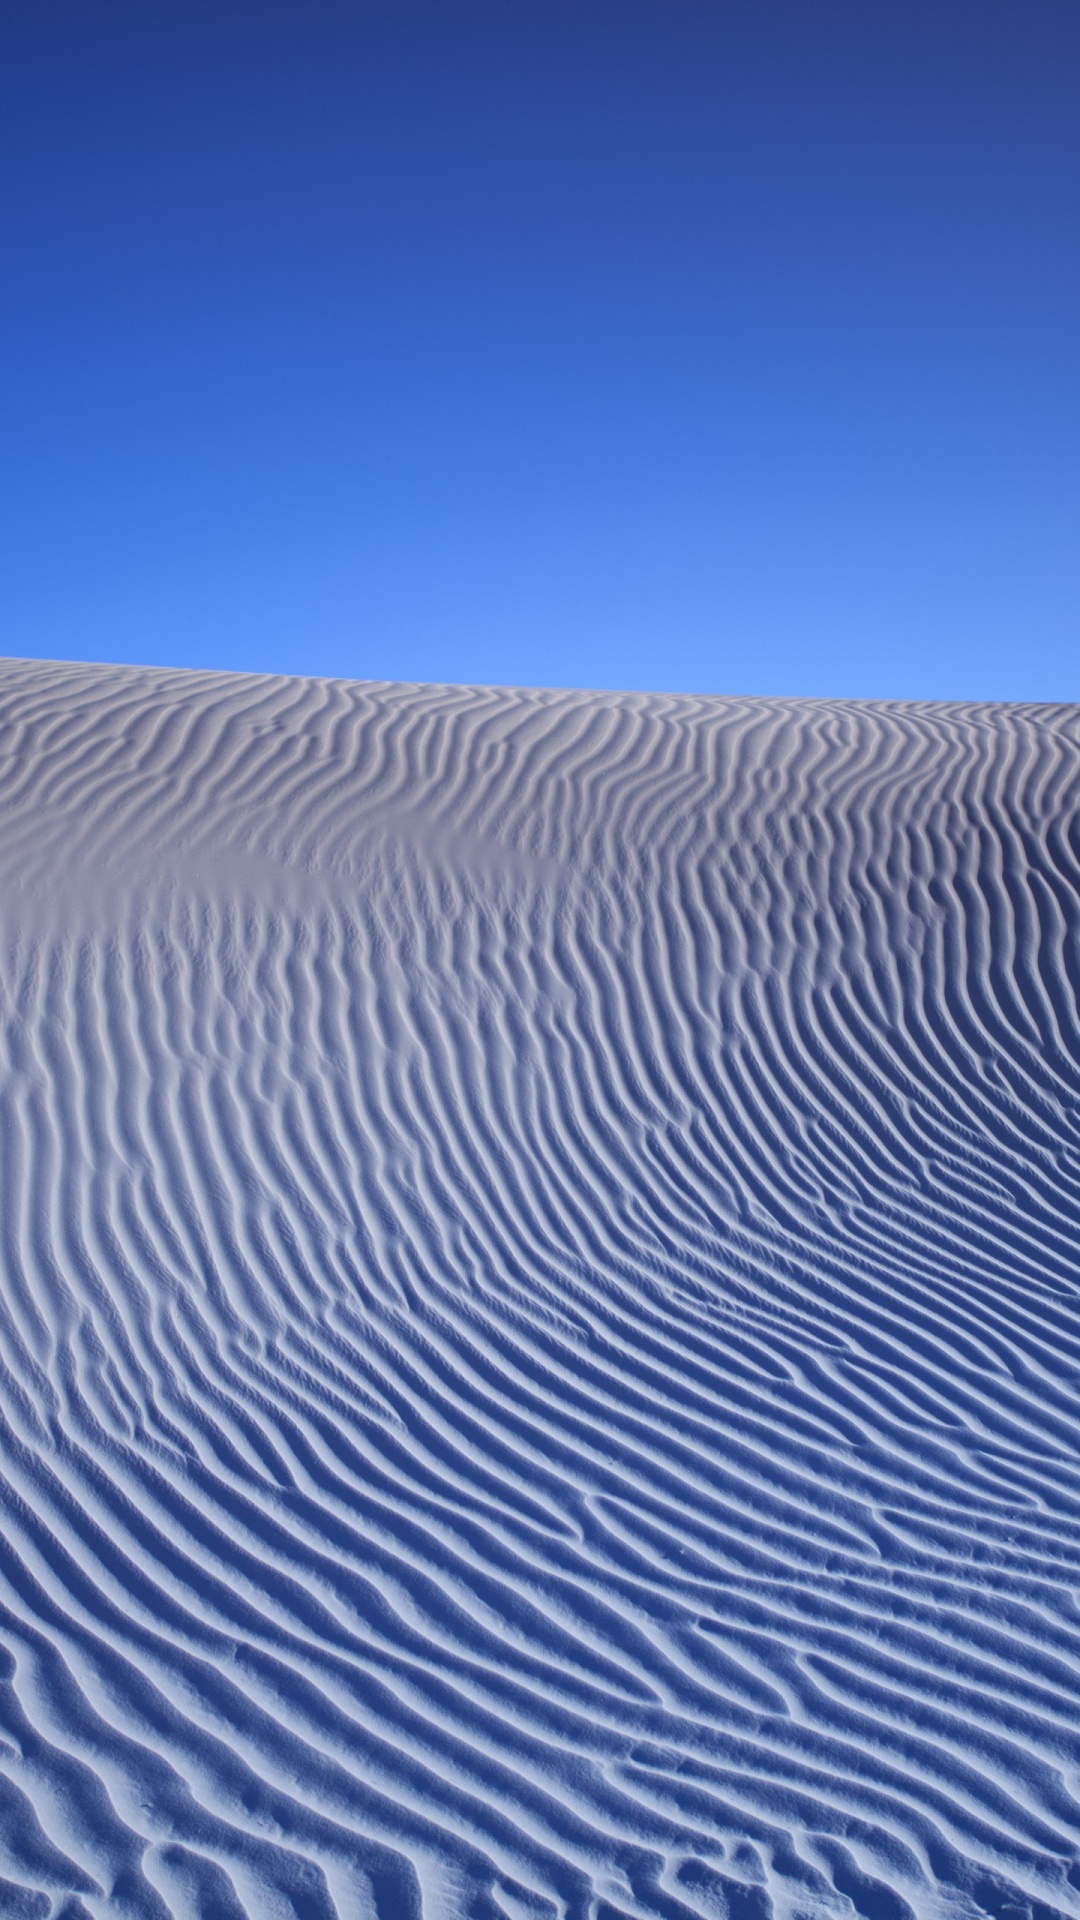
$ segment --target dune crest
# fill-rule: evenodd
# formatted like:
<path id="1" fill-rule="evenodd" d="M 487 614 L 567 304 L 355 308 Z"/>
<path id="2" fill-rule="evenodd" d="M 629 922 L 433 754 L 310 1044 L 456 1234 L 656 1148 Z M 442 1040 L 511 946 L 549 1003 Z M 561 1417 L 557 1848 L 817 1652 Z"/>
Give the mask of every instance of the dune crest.
<path id="1" fill-rule="evenodd" d="M 31 1920 L 707 1920 L 958 1920 L 1080 1914 L 1080 710 L 720 700 L 369 685 L 5 662 L 0 689 L 0 1914 Z"/>

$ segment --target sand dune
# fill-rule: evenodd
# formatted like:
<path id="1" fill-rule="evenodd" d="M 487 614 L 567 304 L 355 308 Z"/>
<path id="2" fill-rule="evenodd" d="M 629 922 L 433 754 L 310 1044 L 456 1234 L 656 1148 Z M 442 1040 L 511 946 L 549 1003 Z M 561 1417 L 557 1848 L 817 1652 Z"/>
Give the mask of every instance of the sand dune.
<path id="1" fill-rule="evenodd" d="M 556 1920 L 1080 1916 L 1080 710 L 724 701 L 361 685 L 8 663 L 0 675 L 0 1915 L 45 1920 Z"/>

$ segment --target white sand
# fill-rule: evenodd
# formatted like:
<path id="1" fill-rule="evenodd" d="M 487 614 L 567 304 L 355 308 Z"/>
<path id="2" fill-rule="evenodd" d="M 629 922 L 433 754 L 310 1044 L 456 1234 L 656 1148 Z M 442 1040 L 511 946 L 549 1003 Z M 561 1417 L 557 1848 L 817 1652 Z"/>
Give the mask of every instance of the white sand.
<path id="1" fill-rule="evenodd" d="M 1080 710 L 747 702 L 374 686 L 7 663 L 0 679 L 0 1916 L 38 1920 L 549 1920 L 1080 1915 Z"/>

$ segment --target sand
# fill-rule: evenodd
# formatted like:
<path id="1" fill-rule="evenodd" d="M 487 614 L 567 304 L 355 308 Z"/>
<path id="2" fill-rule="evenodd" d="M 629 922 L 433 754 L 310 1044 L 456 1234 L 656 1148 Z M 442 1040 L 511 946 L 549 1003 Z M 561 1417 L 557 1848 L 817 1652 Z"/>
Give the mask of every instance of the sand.
<path id="1" fill-rule="evenodd" d="M 1080 1915 L 1080 709 L 720 700 L 359 684 L 5 662 L 0 681 L 0 1913 L 16 1920 L 667 1920 Z"/>

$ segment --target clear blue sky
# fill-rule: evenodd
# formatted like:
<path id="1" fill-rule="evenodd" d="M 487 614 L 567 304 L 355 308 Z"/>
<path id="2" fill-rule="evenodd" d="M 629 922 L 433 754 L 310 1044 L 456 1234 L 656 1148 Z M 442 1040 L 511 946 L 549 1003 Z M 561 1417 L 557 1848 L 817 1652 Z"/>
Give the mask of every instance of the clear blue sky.
<path id="1" fill-rule="evenodd" d="M 1080 698 L 1080 5 L 1077 0 L 484 0 L 257 0 L 7 0 L 0 12 L 0 652 L 387 678 L 900 698 Z"/>

